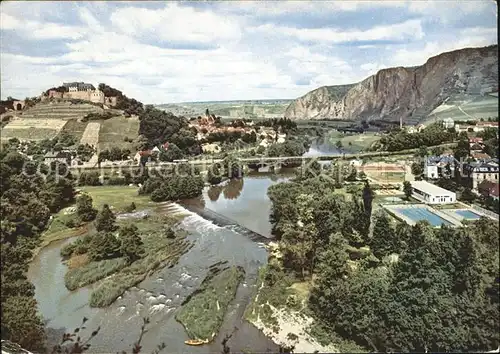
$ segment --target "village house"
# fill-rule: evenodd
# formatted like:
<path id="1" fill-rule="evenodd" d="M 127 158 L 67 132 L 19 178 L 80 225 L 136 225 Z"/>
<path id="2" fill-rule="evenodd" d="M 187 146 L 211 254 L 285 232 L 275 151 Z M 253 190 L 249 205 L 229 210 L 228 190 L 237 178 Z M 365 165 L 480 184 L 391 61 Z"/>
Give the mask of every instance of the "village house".
<path id="1" fill-rule="evenodd" d="M 201 146 L 203 153 L 217 153 L 221 151 L 221 147 L 216 143 L 206 143 L 208 144 L 204 144 Z"/>
<path id="2" fill-rule="evenodd" d="M 463 165 L 463 169 L 464 177 L 469 180 L 472 190 L 477 191 L 478 187 L 480 183 L 486 180 L 496 183 L 498 183 L 499 179 L 499 165 L 497 159 L 484 160 L 486 161 L 473 162 L 467 163 Z"/>
<path id="3" fill-rule="evenodd" d="M 428 179 L 437 179 L 443 176 L 443 169 L 449 164 L 452 171 L 454 170 L 456 159 L 451 155 L 443 155 L 439 156 L 431 156 L 427 157 L 424 166 L 424 176 Z"/>
<path id="4" fill-rule="evenodd" d="M 495 200 L 499 200 L 499 183 L 496 183 L 491 181 L 485 180 L 478 185 L 478 193 L 485 197 L 491 197 Z"/>
<path id="5" fill-rule="evenodd" d="M 454 120 L 451 118 L 445 118 L 442 123 L 444 128 L 446 129 L 450 129 L 454 128 L 455 124 Z"/>
<path id="6" fill-rule="evenodd" d="M 455 130 L 457 133 L 464 132 L 482 132 L 486 130 L 487 128 L 491 128 L 498 129 L 498 122 L 478 122 L 474 125 L 464 124 L 455 124 Z"/>
<path id="7" fill-rule="evenodd" d="M 478 137 L 473 137 L 469 138 L 469 147 L 471 152 L 480 152 L 482 151 L 484 147 L 484 143 L 482 138 Z"/>
<path id="8" fill-rule="evenodd" d="M 406 127 L 406 132 L 409 134 L 420 133 L 424 128 L 425 130 L 425 125 L 421 124 L 416 125 L 418 126 L 410 126 Z"/>

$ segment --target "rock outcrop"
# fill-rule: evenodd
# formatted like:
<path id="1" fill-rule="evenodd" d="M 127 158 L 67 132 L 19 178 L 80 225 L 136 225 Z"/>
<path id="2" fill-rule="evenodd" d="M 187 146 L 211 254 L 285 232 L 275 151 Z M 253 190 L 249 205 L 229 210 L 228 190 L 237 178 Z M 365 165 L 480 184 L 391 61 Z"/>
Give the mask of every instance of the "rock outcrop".
<path id="1" fill-rule="evenodd" d="M 498 45 L 479 48 L 468 48 L 440 54 L 429 59 L 424 65 L 410 68 L 400 67 L 383 69 L 359 83 L 351 85 L 321 87 L 293 101 L 286 110 L 285 117 L 292 119 L 328 119 L 375 120 L 395 121 L 401 118 L 408 124 L 416 124 L 449 97 L 454 97 L 458 95 L 469 96 L 481 95 L 498 90 Z"/>

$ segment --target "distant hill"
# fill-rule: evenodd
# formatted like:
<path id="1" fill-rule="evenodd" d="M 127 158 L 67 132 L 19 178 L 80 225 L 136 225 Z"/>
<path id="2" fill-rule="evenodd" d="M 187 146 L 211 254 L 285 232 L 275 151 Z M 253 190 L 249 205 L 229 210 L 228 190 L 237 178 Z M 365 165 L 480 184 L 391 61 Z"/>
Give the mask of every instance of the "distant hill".
<path id="1" fill-rule="evenodd" d="M 158 108 L 170 112 L 175 115 L 188 117 L 202 115 L 208 107 L 210 112 L 218 116 L 236 118 L 268 118 L 283 117 L 286 107 L 293 101 L 290 99 L 267 99 L 269 100 L 262 99 L 260 100 L 245 100 L 223 101 L 190 102 L 161 104 L 155 106 Z"/>
<path id="2" fill-rule="evenodd" d="M 400 67 L 384 69 L 356 84 L 336 86 L 325 86 L 312 91 L 290 103 L 285 112 L 285 117 L 292 119 L 358 119 L 396 121 L 402 118 L 408 124 L 415 124 L 423 120 L 436 108 L 446 100 L 452 98 L 466 100 L 498 91 L 498 45 L 478 48 L 468 48 L 440 54 L 431 58 L 422 66 L 410 67 Z"/>

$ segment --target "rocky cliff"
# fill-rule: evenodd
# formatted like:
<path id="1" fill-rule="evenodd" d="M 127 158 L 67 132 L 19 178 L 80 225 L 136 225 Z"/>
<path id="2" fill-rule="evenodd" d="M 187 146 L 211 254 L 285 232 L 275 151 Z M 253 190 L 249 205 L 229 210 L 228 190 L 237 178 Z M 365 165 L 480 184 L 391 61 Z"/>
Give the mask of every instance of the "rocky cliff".
<path id="1" fill-rule="evenodd" d="M 398 120 L 402 117 L 406 123 L 413 124 L 425 117 L 445 100 L 458 95 L 467 96 L 477 96 L 498 90 L 498 45 L 478 48 L 468 48 L 440 54 L 429 59 L 424 65 L 410 68 L 402 67 L 383 69 L 359 83 L 351 85 L 321 87 L 293 101 L 286 110 L 285 117 L 293 119 L 319 119 L 326 118 L 335 119 Z"/>

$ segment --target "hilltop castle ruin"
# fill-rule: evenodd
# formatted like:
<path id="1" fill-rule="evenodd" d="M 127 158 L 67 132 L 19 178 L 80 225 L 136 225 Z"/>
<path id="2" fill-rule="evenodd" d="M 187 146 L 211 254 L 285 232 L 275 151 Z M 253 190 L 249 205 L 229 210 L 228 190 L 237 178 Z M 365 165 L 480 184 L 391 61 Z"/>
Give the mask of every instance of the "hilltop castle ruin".
<path id="1" fill-rule="evenodd" d="M 65 83 L 60 87 L 56 89 L 51 89 L 47 91 L 42 93 L 40 97 L 42 101 L 52 98 L 67 99 L 77 99 L 91 102 L 95 103 L 99 103 L 113 107 L 117 105 L 117 97 L 106 97 L 104 93 L 100 90 L 95 88 L 92 84 L 88 83 L 80 82 L 71 82 L 69 83 Z"/>

